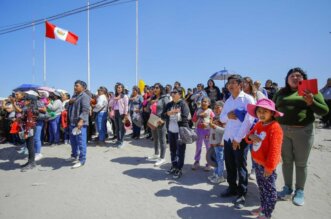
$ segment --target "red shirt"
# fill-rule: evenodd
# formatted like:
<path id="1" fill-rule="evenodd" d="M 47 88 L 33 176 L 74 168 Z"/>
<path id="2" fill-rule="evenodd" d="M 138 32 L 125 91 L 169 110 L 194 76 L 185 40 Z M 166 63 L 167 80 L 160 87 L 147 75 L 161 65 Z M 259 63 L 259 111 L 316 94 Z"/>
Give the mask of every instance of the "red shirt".
<path id="1" fill-rule="evenodd" d="M 263 166 L 267 171 L 271 172 L 275 170 L 280 161 L 281 157 L 281 148 L 283 140 L 283 132 L 278 122 L 274 121 L 264 126 L 262 122 L 257 123 L 246 137 L 246 142 L 253 145 L 251 153 L 253 158 L 255 162 Z M 254 144 L 248 137 L 252 134 L 259 135 L 262 140 L 261 142 Z"/>
<path id="2" fill-rule="evenodd" d="M 63 128 L 67 128 L 68 126 L 68 115 L 67 110 L 63 110 L 65 111 L 62 111 L 61 116 L 61 124 Z"/>

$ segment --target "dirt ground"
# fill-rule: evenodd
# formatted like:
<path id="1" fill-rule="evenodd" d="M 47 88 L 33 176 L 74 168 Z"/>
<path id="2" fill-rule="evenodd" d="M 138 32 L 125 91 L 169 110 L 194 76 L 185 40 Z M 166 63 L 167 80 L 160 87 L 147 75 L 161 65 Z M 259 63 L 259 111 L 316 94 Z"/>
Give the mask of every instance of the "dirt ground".
<path id="1" fill-rule="evenodd" d="M 26 163 L 26 157 L 18 153 L 14 146 L 7 144 L 0 145 L 0 219 L 41 218 L 56 219 L 73 218 L 192 218 L 251 218 L 248 211 L 259 205 L 258 191 L 255 181 L 249 181 L 249 186 L 247 198 L 247 206 L 242 210 L 235 210 L 232 203 L 233 198 L 219 198 L 220 192 L 226 189 L 227 183 L 215 185 L 208 182 L 207 177 L 211 174 L 202 170 L 192 171 L 190 167 L 193 161 L 195 145 L 188 145 L 183 177 L 178 180 L 174 180 L 164 172 L 169 168 L 169 150 L 167 150 L 167 164 L 160 167 L 154 167 L 152 162 L 147 161 L 146 157 L 153 154 L 153 146 L 151 141 L 146 139 L 132 140 L 127 137 L 124 148 L 118 149 L 109 145 L 105 147 L 97 147 L 90 144 L 87 151 L 87 160 L 86 165 L 78 169 L 71 169 L 71 164 L 64 160 L 70 156 L 70 145 L 63 145 L 41 148 L 44 158 L 37 162 L 37 168 L 24 173 L 20 172 L 20 164 Z M 310 156 L 308 174 L 305 195 L 305 205 L 301 207 L 294 206 L 291 201 L 277 202 L 273 217 L 278 219 L 327 218 L 331 218 L 331 172 L 327 169 L 331 167 L 331 129 L 316 129 L 316 137 L 314 146 Z M 279 166 L 278 173 L 277 188 L 281 189 L 283 182 L 281 171 Z"/>

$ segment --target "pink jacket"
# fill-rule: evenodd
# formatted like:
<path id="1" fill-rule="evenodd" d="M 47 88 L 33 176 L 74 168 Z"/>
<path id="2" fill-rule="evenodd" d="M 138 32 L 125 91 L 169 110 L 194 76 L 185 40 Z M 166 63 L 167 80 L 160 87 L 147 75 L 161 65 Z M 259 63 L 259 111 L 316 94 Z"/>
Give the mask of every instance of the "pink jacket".
<path id="1" fill-rule="evenodd" d="M 116 99 L 113 97 L 109 100 L 109 108 L 110 108 L 114 109 L 113 108 L 116 103 L 117 102 L 119 106 L 119 109 L 120 115 L 126 114 L 125 115 L 129 114 L 128 113 L 128 105 L 129 99 L 127 95 L 124 95 L 124 97 L 118 100 L 114 100 Z"/>

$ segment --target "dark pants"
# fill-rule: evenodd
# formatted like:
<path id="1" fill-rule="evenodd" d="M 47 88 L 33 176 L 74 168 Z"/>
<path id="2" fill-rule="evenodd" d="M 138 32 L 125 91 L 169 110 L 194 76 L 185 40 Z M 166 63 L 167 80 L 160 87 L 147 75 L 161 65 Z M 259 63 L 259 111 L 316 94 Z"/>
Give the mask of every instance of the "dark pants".
<path id="1" fill-rule="evenodd" d="M 124 137 L 125 133 L 125 129 L 123 121 L 124 117 L 124 115 L 120 115 L 120 114 L 119 110 L 115 110 L 115 120 L 116 134 L 118 142 L 121 142 L 122 144 Z"/>
<path id="2" fill-rule="evenodd" d="M 173 133 L 169 131 L 168 132 L 168 136 L 170 148 L 170 153 L 171 157 L 172 167 L 179 169 L 182 169 L 184 164 L 185 154 L 186 148 L 186 144 L 178 144 L 177 139 L 178 141 L 178 133 Z"/>
<path id="3" fill-rule="evenodd" d="M 132 131 L 133 131 L 132 135 L 133 133 L 132 137 L 138 137 L 138 138 L 140 137 L 141 127 L 137 126 L 133 121 L 132 123 Z M 131 111 L 130 115 L 131 117 L 131 121 L 133 117 L 133 112 Z"/>
<path id="4" fill-rule="evenodd" d="M 28 137 L 25 141 L 26 141 L 26 145 L 28 150 L 28 162 L 30 163 L 34 163 L 35 161 L 35 156 L 34 141 L 34 136 L 30 136 L 32 137 Z"/>
<path id="5" fill-rule="evenodd" d="M 116 132 L 115 119 L 113 118 L 109 118 L 111 125 L 113 136 L 117 137 L 116 136 Z"/>
<path id="6" fill-rule="evenodd" d="M 142 112 L 143 126 L 144 126 L 145 134 L 149 133 L 147 134 L 151 135 L 151 130 L 148 126 L 147 123 L 149 119 L 150 115 L 150 113 L 146 112 Z"/>
<path id="7" fill-rule="evenodd" d="M 227 182 L 228 180 L 230 190 L 234 191 L 237 190 L 239 195 L 241 196 L 245 196 L 247 192 L 248 179 L 247 162 L 247 153 L 249 148 L 244 140 L 240 143 L 240 149 L 234 150 L 233 151 L 232 145 L 232 141 L 230 140 L 226 141 L 225 139 L 224 144 L 224 154 L 225 162 L 227 173 Z M 239 182 L 237 186 L 237 173 L 239 177 Z"/>
<path id="8" fill-rule="evenodd" d="M 326 113 L 326 115 L 322 117 L 322 122 L 327 126 L 325 127 L 330 127 L 331 125 L 331 100 L 325 100 L 325 101 L 329 108 L 329 111 L 327 115 Z"/>

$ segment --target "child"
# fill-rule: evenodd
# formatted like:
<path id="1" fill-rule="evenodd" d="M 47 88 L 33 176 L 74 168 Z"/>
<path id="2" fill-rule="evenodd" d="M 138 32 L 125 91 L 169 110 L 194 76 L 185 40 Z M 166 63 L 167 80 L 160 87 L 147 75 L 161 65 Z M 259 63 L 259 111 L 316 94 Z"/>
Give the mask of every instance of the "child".
<path id="1" fill-rule="evenodd" d="M 217 165 L 212 176 L 208 177 L 209 180 L 213 183 L 219 184 L 220 183 L 225 182 L 225 179 L 223 175 L 224 169 L 224 150 L 223 137 L 224 131 L 223 124 L 219 122 L 219 117 L 221 113 L 223 106 L 223 102 L 221 101 L 217 101 L 214 106 L 214 112 L 215 116 L 213 120 L 210 124 L 210 135 L 209 140 L 210 146 L 212 146 L 215 152 Z"/>
<path id="2" fill-rule="evenodd" d="M 253 143 L 252 156 L 255 162 L 255 167 L 257 182 L 260 192 L 261 207 L 252 211 L 252 215 L 257 215 L 259 219 L 270 218 L 275 206 L 277 199 L 277 194 L 275 182 L 277 177 L 275 170 L 280 161 L 281 155 L 281 147 L 283 139 L 283 133 L 279 123 L 275 121 L 275 117 L 283 116 L 283 113 L 276 111 L 274 102 L 268 99 L 262 98 L 255 104 L 248 104 L 247 109 L 249 114 L 259 119 L 258 123 L 254 127 L 246 137 L 246 143 Z"/>
<path id="3" fill-rule="evenodd" d="M 199 165 L 201 154 L 202 144 L 204 140 L 204 142 L 206 147 L 206 151 L 208 151 L 209 147 L 209 125 L 212 120 L 214 116 L 214 115 L 213 111 L 209 108 L 210 103 L 210 99 L 207 97 L 203 97 L 201 103 L 201 108 L 198 109 L 195 113 L 192 119 L 193 123 L 194 121 L 196 125 L 196 130 L 198 138 L 196 142 L 196 149 L 195 158 L 194 156 L 195 161 L 192 167 L 192 170 L 196 170 L 199 168 L 200 164 Z M 210 171 L 210 167 L 207 163 L 204 169 L 206 171 Z"/>
<path id="4" fill-rule="evenodd" d="M 22 167 L 21 171 L 24 172 L 30 169 L 32 169 L 36 167 L 35 161 L 34 140 L 34 135 L 36 124 L 36 118 L 38 114 L 38 110 L 36 102 L 37 98 L 31 95 L 27 94 L 24 98 L 24 105 L 25 105 L 22 111 L 22 116 L 20 120 L 21 124 L 20 125 L 23 130 L 22 134 L 20 137 L 26 141 L 26 143 L 28 150 L 28 162 L 25 164 L 20 167 Z"/>
<path id="5" fill-rule="evenodd" d="M 14 118 L 13 121 L 10 126 L 11 127 L 10 132 L 12 139 L 14 145 L 19 145 L 20 143 L 19 136 L 18 138 L 19 129 L 20 129 L 18 121 Z"/>

